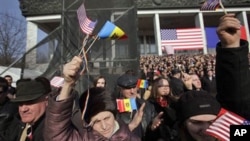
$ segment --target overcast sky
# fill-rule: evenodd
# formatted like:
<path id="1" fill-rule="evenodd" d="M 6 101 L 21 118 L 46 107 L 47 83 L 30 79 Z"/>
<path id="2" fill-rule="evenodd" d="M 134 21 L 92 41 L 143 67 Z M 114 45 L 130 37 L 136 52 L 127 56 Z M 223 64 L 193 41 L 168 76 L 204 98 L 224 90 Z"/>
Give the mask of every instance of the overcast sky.
<path id="1" fill-rule="evenodd" d="M 16 17 L 19 18 L 25 18 L 21 15 L 21 11 L 19 7 L 19 1 L 17 0 L 0 0 L 0 13 L 6 13 L 6 12 L 11 14 L 11 15 Z"/>

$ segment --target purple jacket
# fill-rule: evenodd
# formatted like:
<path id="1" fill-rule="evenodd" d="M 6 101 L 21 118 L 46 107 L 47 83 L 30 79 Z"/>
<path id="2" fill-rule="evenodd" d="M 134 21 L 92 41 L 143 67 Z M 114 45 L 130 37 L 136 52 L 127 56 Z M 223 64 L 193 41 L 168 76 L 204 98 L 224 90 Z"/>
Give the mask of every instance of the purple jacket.
<path id="1" fill-rule="evenodd" d="M 54 95 L 50 95 L 49 99 L 49 103 L 47 111 L 45 120 L 45 124 L 44 137 L 46 141 L 140 141 L 140 138 L 131 133 L 128 127 L 124 122 L 120 121 L 118 121 L 119 126 L 120 126 L 119 130 L 114 133 L 110 139 L 106 138 L 97 132 L 93 130 L 88 130 L 84 128 L 80 130 L 75 128 L 72 123 L 71 119 L 72 115 L 72 111 L 74 98 L 74 94 L 70 94 L 72 95 L 67 99 L 62 101 L 56 101 L 56 96 Z M 77 120 L 81 120 L 80 116 Z"/>

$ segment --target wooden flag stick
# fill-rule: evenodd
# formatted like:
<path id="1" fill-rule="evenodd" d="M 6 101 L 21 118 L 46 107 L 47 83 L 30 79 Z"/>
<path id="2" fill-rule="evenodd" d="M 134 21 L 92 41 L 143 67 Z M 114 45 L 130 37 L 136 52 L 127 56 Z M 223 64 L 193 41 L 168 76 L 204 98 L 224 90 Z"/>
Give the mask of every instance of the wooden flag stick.
<path id="1" fill-rule="evenodd" d="M 93 45 L 97 39 L 100 39 L 98 38 L 100 37 L 96 36 L 86 51 L 87 54 L 88 52 Z"/>
<path id="2" fill-rule="evenodd" d="M 88 66 L 87 53 L 84 48 L 83 51 L 83 55 L 85 62 L 85 66 L 86 64 L 85 68 L 87 71 L 88 73 L 89 71 Z M 83 69 L 82 71 L 84 71 Z"/>
<path id="3" fill-rule="evenodd" d="M 79 57 L 83 51 L 85 46 L 86 46 L 89 36 L 90 35 L 86 35 L 83 41 L 82 47 L 78 55 Z"/>
<path id="4" fill-rule="evenodd" d="M 226 11 L 224 6 L 221 0 L 220 1 L 220 3 L 219 1 L 221 8 L 223 9 L 225 16 L 227 13 L 227 11 Z"/>

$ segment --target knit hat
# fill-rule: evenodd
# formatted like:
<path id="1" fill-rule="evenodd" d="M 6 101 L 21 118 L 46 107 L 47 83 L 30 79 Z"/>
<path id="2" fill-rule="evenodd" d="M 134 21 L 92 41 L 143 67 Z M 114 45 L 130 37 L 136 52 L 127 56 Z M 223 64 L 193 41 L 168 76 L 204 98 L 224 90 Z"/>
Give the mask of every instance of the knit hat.
<path id="1" fill-rule="evenodd" d="M 88 90 L 90 91 L 86 90 L 81 96 L 79 100 L 80 108 L 82 112 L 85 108 L 85 104 L 87 106 L 84 114 L 84 120 L 88 123 L 90 123 L 91 118 L 101 112 L 108 111 L 110 111 L 115 117 L 116 113 L 116 107 L 115 100 L 112 99 L 111 94 L 107 92 L 104 88 L 97 87 L 91 88 Z M 86 102 L 87 96 L 89 96 L 88 100 Z M 88 102 L 87 103 L 87 104 L 84 103 Z M 89 95 L 88 93 L 89 92 Z"/>
<path id="2" fill-rule="evenodd" d="M 180 121 L 183 121 L 191 117 L 201 115 L 217 115 L 219 112 L 221 107 L 220 105 L 215 98 L 210 95 L 205 91 L 188 91 L 183 94 L 178 101 L 177 106 L 178 107 L 177 112 L 178 117 Z"/>

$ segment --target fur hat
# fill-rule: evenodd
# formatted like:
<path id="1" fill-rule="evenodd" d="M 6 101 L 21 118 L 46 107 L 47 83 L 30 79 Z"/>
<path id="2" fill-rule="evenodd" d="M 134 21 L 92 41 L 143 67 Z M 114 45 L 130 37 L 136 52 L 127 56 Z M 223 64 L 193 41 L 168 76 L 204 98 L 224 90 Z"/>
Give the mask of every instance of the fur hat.
<path id="1" fill-rule="evenodd" d="M 192 90 L 194 91 L 189 91 L 184 93 L 180 98 L 178 101 L 177 107 L 178 107 L 177 111 L 178 117 L 180 121 L 183 121 L 193 116 L 209 114 L 212 115 L 217 115 L 219 112 L 221 107 L 220 105 L 215 98 L 210 95 L 205 91 L 196 91 Z"/>
<path id="2" fill-rule="evenodd" d="M 85 111 L 84 115 L 84 119 L 88 124 L 91 120 L 91 118 L 101 112 L 105 111 L 109 111 L 114 114 L 115 117 L 116 113 L 116 107 L 115 100 L 112 99 L 111 94 L 107 92 L 104 88 L 97 87 L 93 87 L 88 90 L 85 91 L 81 96 L 79 100 L 80 108 L 82 112 L 84 110 L 87 97 L 89 91 L 89 96 L 86 106 L 87 105 L 86 111 Z"/>

